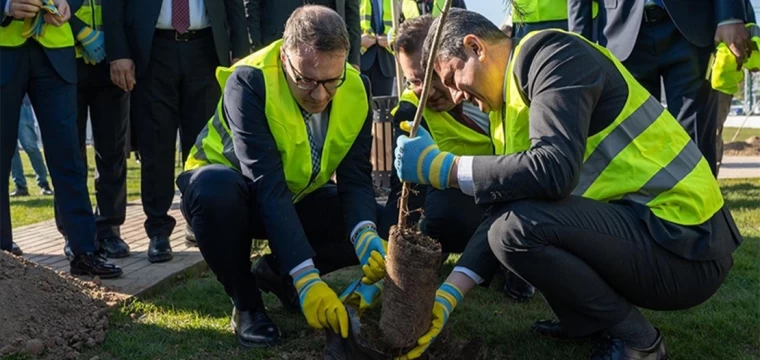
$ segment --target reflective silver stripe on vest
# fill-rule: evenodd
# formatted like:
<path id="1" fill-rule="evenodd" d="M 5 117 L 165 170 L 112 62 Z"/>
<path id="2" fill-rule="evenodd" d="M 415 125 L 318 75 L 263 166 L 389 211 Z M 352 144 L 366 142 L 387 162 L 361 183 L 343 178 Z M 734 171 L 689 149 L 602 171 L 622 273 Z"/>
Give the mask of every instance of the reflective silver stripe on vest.
<path id="1" fill-rule="evenodd" d="M 211 123 L 221 138 L 223 146 L 222 154 L 236 169 L 240 169 L 240 163 L 234 152 L 234 145 L 231 137 L 223 126 L 217 113 Z"/>
<path id="2" fill-rule="evenodd" d="M 749 32 L 749 36 L 752 37 L 760 37 L 760 27 L 759 27 L 756 25 L 752 25 L 747 28 Z"/>
<path id="3" fill-rule="evenodd" d="M 646 204 L 658 196 L 662 193 L 671 189 L 693 171 L 703 157 L 698 147 L 692 141 L 688 141 L 686 145 L 674 159 L 665 167 L 661 169 L 639 190 L 635 193 L 629 194 L 623 198 L 637 203 Z"/>
<path id="4" fill-rule="evenodd" d="M 204 126 L 201 132 L 196 139 L 196 143 L 194 145 L 195 150 L 196 148 L 196 152 L 194 155 L 195 158 L 208 163 L 209 162 L 204 150 L 203 145 L 203 141 L 208 135 L 209 131 L 208 126 Z"/>
<path id="5" fill-rule="evenodd" d="M 360 20 L 365 21 L 371 21 L 372 19 L 373 18 L 369 15 L 364 15 L 360 17 Z"/>
<path id="6" fill-rule="evenodd" d="M 608 134 L 592 152 L 582 166 L 581 176 L 578 184 L 573 191 L 573 195 L 582 196 L 591 187 L 594 182 L 619 153 L 625 149 L 632 141 L 642 133 L 657 120 L 664 110 L 661 104 L 651 96 L 645 102 Z"/>

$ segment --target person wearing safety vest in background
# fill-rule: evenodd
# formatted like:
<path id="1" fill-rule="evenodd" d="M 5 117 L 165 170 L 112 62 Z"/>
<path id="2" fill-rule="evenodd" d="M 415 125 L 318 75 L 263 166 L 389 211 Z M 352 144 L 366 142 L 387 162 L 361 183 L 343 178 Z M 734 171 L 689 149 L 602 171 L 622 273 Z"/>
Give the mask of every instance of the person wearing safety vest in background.
<path id="1" fill-rule="evenodd" d="M 513 37 L 518 40 L 523 37 L 529 32 L 546 29 L 555 28 L 564 30 L 568 29 L 568 0 L 514 0 L 515 6 L 512 10 L 512 21 L 513 19 L 512 31 Z M 592 18 L 596 18 L 598 11 L 598 2 L 595 0 L 592 3 Z M 516 8 L 519 12 L 515 13 Z"/>
<path id="2" fill-rule="evenodd" d="M 3 12 L 0 24 L 0 190 L 0 239 L 0 249 L 8 251 L 12 249 L 12 239 L 8 187 L 10 164 L 16 145 L 21 104 L 24 95 L 28 94 L 36 113 L 42 136 L 46 160 L 56 192 L 56 211 L 68 236 L 73 256 L 70 260 L 70 270 L 72 274 L 110 278 L 119 276 L 123 272 L 120 268 L 105 261 L 98 252 L 96 242 L 95 223 L 86 182 L 86 170 L 80 156 L 77 135 L 76 81 L 75 40 L 82 41 L 83 33 L 73 34 L 68 21 L 81 5 L 81 0 L 72 0 L 71 5 L 65 0 L 0 0 L 0 8 Z"/>
<path id="3" fill-rule="evenodd" d="M 384 96 L 391 95 L 393 86 L 393 80 L 395 76 L 395 63 L 388 34 L 392 32 L 393 20 L 391 6 L 392 0 L 360 0 L 360 6 L 359 11 L 360 15 L 361 43 L 361 56 L 360 63 L 361 73 L 369 78 L 371 83 L 373 96 Z M 409 18 L 419 16 L 419 12 L 412 0 L 407 0 L 402 3 L 402 16 Z"/>
<path id="4" fill-rule="evenodd" d="M 715 101 L 717 105 L 716 163 L 716 177 L 722 163 L 724 142 L 722 136 L 725 122 L 729 113 L 733 96 L 740 91 L 740 86 L 744 79 L 744 69 L 754 72 L 760 70 L 760 27 L 756 24 L 755 14 L 751 2 L 747 0 L 745 4 L 747 11 L 747 20 L 745 25 L 750 39 L 750 51 L 740 69 L 735 55 L 725 43 L 719 43 L 711 59 L 711 65 L 707 76 L 711 83 L 713 89 L 710 101 Z"/>
<path id="5" fill-rule="evenodd" d="M 425 215 L 419 225 L 421 232 L 441 242 L 443 253 L 462 253 L 477 228 L 486 208 L 475 204 L 470 197 L 456 189 L 439 190 L 431 186 L 414 186 L 409 198 L 409 222 L 416 223 L 420 218 L 420 209 Z M 434 74 L 426 108 L 423 113 L 422 126 L 429 131 L 439 148 L 457 155 L 494 155 L 494 148 L 489 135 L 489 117 L 468 101 L 457 104 L 452 101 L 449 91 Z M 404 133 L 399 127 L 401 121 L 413 118 L 417 110 L 424 76 L 421 61 L 422 45 L 434 18 L 430 14 L 407 20 L 400 25 L 394 44 L 394 48 L 409 87 L 401 95 L 399 104 L 394 111 L 394 133 L 396 139 Z M 391 226 L 398 222 L 398 200 L 402 186 L 395 173 L 391 177 L 391 190 L 380 220 L 380 236 L 386 236 Z M 526 300 L 534 296 L 534 289 L 518 277 L 508 272 L 504 290 L 508 295 L 518 300 Z"/>
<path id="6" fill-rule="evenodd" d="M 81 155 L 86 169 L 87 165 L 86 144 L 88 112 L 91 123 L 97 173 L 95 178 L 96 200 L 96 238 L 99 246 L 108 258 L 119 258 L 130 256 L 130 246 L 120 237 L 120 226 L 124 223 L 126 215 L 126 171 L 127 131 L 129 111 L 129 93 L 122 90 L 111 81 L 109 62 L 106 60 L 105 41 L 112 41 L 104 36 L 101 6 L 112 6 L 113 2 L 98 0 L 84 0 L 83 4 L 70 20 L 71 27 L 75 34 L 82 34 L 75 46 L 78 78 L 77 91 L 77 122 Z M 56 217 L 58 228 L 62 229 L 60 216 Z M 70 256 L 70 246 L 65 246 L 64 251 Z"/>
<path id="7" fill-rule="evenodd" d="M 667 359 L 663 335 L 636 309 L 677 310 L 693 307 L 707 300 L 718 290 L 733 264 L 732 254 L 742 241 L 707 162 L 681 125 L 646 91 L 608 50 L 563 30 L 546 30 L 529 33 L 516 45 L 490 21 L 478 13 L 452 9 L 442 30 L 440 48 L 434 61 L 434 70 L 451 92 L 454 101 L 471 100 L 491 116 L 491 137 L 497 156 L 458 156 L 439 149 L 427 131 L 421 130 L 416 138 L 399 137 L 395 163 L 400 179 L 443 189 L 457 188 L 490 209 L 455 268 L 437 292 L 430 330 L 418 340 L 418 345 L 407 357 L 417 358 L 437 336 L 467 292 L 503 264 L 540 290 L 559 320 L 538 322 L 532 326 L 538 334 L 561 339 L 596 337 L 603 342 L 590 359 Z M 428 58 L 433 36 L 431 31 L 426 38 L 422 58 Z"/>
<path id="8" fill-rule="evenodd" d="M 311 327 L 331 329 L 345 338 L 348 333 L 348 313 L 336 294 L 319 276 L 346 266 L 362 264 L 365 285 L 371 286 L 385 275 L 385 253 L 388 243 L 378 236 L 375 223 L 377 208 L 372 184 L 370 156 L 372 143 L 369 83 L 345 60 L 350 45 L 345 23 L 336 12 L 322 6 L 307 5 L 296 9 L 287 22 L 283 38 L 237 62 L 230 68 L 220 68 L 216 75 L 224 91 L 217 111 L 200 134 L 177 181 L 182 197 L 182 212 L 194 230 L 200 251 L 234 303 L 231 323 L 240 344 L 246 347 L 270 346 L 279 340 L 279 330 L 266 314 L 259 289 L 276 294 L 287 310 L 301 309 Z M 267 239 L 273 254 L 263 257 L 251 273 L 250 251 L 253 238 Z M 329 180 L 335 173 L 337 185 Z"/>

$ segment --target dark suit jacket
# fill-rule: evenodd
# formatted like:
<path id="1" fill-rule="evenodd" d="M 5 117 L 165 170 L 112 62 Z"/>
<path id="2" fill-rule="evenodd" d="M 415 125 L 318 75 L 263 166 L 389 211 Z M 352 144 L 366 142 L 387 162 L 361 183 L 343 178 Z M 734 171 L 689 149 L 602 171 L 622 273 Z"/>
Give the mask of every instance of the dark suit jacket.
<path id="1" fill-rule="evenodd" d="M 170 0 L 107 0 L 114 3 L 113 6 L 103 8 L 104 31 L 106 35 L 106 51 L 109 61 L 120 59 L 132 59 L 135 63 L 138 78 L 144 75 L 149 61 L 153 38 L 162 2 Z M 205 5 L 209 17 L 218 58 L 221 66 L 229 66 L 232 58 L 245 57 L 249 52 L 243 4 L 240 0 L 206 0 Z"/>
<path id="2" fill-rule="evenodd" d="M 305 4 L 324 5 L 336 11 L 346 22 L 349 36 L 350 49 L 348 57 L 348 63 L 359 65 L 359 61 L 361 42 L 361 32 L 359 22 L 359 0 L 245 0 L 245 7 L 249 33 L 253 51 L 263 48 L 282 37 L 287 20 L 295 9 Z"/>
<path id="3" fill-rule="evenodd" d="M 225 119 L 234 134 L 233 139 L 235 153 L 240 162 L 241 173 L 256 184 L 254 194 L 263 225 L 270 241 L 279 243 L 284 248 L 290 249 L 288 258 L 280 259 L 288 269 L 313 256 L 305 233 L 301 225 L 292 200 L 293 195 L 286 184 L 281 156 L 265 115 L 266 89 L 261 70 L 244 66 L 236 69 L 230 77 L 224 90 L 223 99 Z M 370 108 L 366 114 L 355 114 L 365 118 L 364 126 L 348 152 L 336 170 L 338 192 L 348 234 L 361 221 L 367 220 L 375 222 L 377 206 L 372 185 L 370 156 L 372 141 L 372 112 Z M 363 78 L 366 94 L 354 94 L 358 96 L 365 96 L 371 105 L 369 81 Z"/>
<path id="4" fill-rule="evenodd" d="M 63 80 L 69 83 L 76 83 L 77 79 L 77 73 L 74 46 L 69 48 L 53 49 L 43 49 L 56 71 Z M 14 74 L 19 58 L 20 49 L 4 48 L 0 48 L 0 86 L 6 84 Z M 83 0 L 69 0 L 68 3 L 71 9 L 72 16 L 81 7 Z M 14 18 L 0 14 L 2 21 L 0 21 L 0 26 L 5 27 L 9 25 Z M 5 9 L 5 5 L 8 0 L 0 0 L 0 9 Z"/>
<path id="5" fill-rule="evenodd" d="M 607 47 L 621 62 L 628 58 L 636 42 L 642 20 L 645 0 L 599 0 L 598 28 L 597 33 L 593 34 L 591 11 L 592 0 L 568 0 L 568 30 L 578 33 L 589 39 L 598 41 L 600 45 Z M 693 44 L 700 47 L 713 47 L 715 30 L 719 22 L 730 19 L 746 19 L 744 0 L 662 0 L 672 20 L 685 38 Z"/>

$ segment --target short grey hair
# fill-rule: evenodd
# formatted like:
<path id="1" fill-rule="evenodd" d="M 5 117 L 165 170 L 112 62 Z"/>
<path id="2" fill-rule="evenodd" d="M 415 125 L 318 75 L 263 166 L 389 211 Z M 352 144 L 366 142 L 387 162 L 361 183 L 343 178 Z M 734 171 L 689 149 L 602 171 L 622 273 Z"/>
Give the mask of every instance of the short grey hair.
<path id="1" fill-rule="evenodd" d="M 493 43 L 506 40 L 507 36 L 494 24 L 482 15 L 475 12 L 456 8 L 452 8 L 449 12 L 442 30 L 440 45 L 435 60 L 455 58 L 465 60 L 466 56 L 465 54 L 463 40 L 466 35 L 474 35 L 489 43 Z M 427 60 L 432 49 L 434 35 L 442 17 L 438 16 L 431 26 L 424 43 L 423 48 L 422 55 L 423 69 L 427 64 Z"/>
<path id="2" fill-rule="evenodd" d="M 283 36 L 283 48 L 288 51 L 325 52 L 335 52 L 342 51 L 347 53 L 350 47 L 347 27 L 344 21 L 338 13 L 328 7 L 316 5 L 305 5 L 296 9 L 287 20 Z"/>

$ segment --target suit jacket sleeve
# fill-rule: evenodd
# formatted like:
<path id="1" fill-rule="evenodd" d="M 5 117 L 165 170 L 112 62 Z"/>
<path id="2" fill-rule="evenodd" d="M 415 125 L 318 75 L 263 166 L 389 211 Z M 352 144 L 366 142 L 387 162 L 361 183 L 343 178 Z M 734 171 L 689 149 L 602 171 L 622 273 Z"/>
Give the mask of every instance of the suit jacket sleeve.
<path id="1" fill-rule="evenodd" d="M 348 62 L 353 65 L 360 65 L 361 34 L 359 8 L 359 0 L 346 0 L 345 5 L 345 20 L 349 36 L 350 49 L 348 58 Z"/>
<path id="2" fill-rule="evenodd" d="M 261 31 L 261 0 L 245 0 L 245 11 L 249 35 L 252 47 L 254 51 L 262 48 L 263 43 Z"/>
<path id="3" fill-rule="evenodd" d="M 372 141 L 372 113 L 369 80 L 362 75 L 362 80 L 364 84 L 370 106 L 365 117 L 365 124 L 347 154 L 341 162 L 336 171 L 337 186 L 347 228 L 349 234 L 360 221 L 370 221 L 377 224 L 377 216 L 376 212 L 377 206 L 375 199 L 371 173 L 372 167 L 370 160 Z"/>
<path id="4" fill-rule="evenodd" d="M 744 0 L 714 0 L 715 14 L 716 25 L 723 21 L 731 19 L 739 19 L 743 20 L 747 19 L 746 11 L 745 7 Z"/>
<path id="5" fill-rule="evenodd" d="M 568 30 L 583 36 L 587 39 L 593 41 L 594 34 L 593 33 L 592 0 L 567 0 L 568 12 Z M 598 1 L 603 2 L 603 0 Z"/>
<path id="6" fill-rule="evenodd" d="M 225 0 L 226 15 L 230 28 L 230 39 L 232 58 L 241 58 L 247 56 L 250 52 L 250 45 L 244 6 L 242 0 Z"/>
<path id="7" fill-rule="evenodd" d="M 125 0 L 108 0 L 103 2 L 102 6 L 103 24 L 103 28 L 105 37 L 106 55 L 109 61 L 113 61 L 121 59 L 131 59 L 131 56 L 126 34 L 125 9 Z"/>
<path id="8" fill-rule="evenodd" d="M 71 16 L 69 20 L 69 24 L 71 27 L 74 38 L 76 39 L 77 34 L 85 27 L 88 26 L 82 20 L 78 18 L 75 14 L 81 7 L 83 3 L 83 0 L 72 0 L 67 2 L 70 6 Z"/>
<path id="9" fill-rule="evenodd" d="M 269 238 L 269 244 L 274 254 L 280 261 L 282 266 L 281 271 L 286 273 L 297 265 L 308 259 L 312 258 L 315 254 L 308 241 L 292 201 L 293 195 L 286 184 L 282 160 L 267 121 L 264 109 L 266 96 L 263 75 L 260 70 L 250 67 L 238 67 L 229 78 L 224 90 L 223 99 L 224 115 L 232 132 L 235 153 L 240 162 L 241 173 L 253 182 L 251 206 L 256 207 L 252 213 L 258 214 L 261 222 Z"/>
<path id="10" fill-rule="evenodd" d="M 530 105 L 529 114 L 530 120 L 529 133 L 531 144 L 529 150 L 503 156 L 476 156 L 473 160 L 473 185 L 476 203 L 490 203 L 528 198 L 537 199 L 560 199 L 570 195 L 579 179 L 591 117 L 604 88 L 606 72 L 599 66 L 588 66 L 599 61 L 585 41 L 576 37 L 558 32 L 547 32 L 536 35 L 524 43 L 515 63 L 514 70 L 521 92 Z"/>

